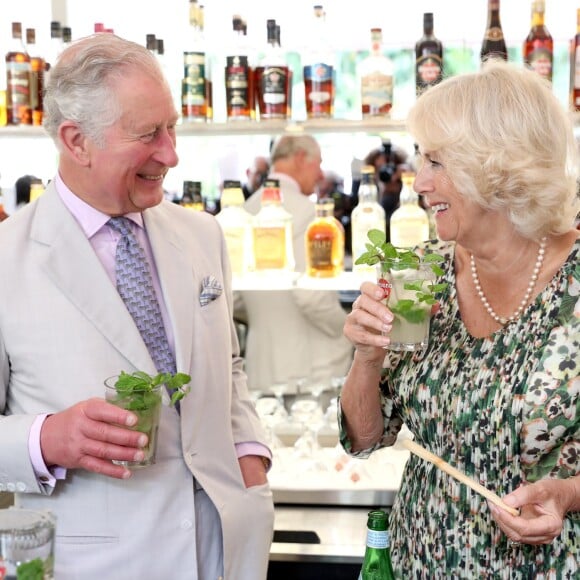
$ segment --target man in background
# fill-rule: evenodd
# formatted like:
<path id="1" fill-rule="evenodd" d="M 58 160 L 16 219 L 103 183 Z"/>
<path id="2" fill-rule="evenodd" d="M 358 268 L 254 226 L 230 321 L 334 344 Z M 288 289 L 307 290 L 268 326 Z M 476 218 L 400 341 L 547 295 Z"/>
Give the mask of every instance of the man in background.
<path id="1" fill-rule="evenodd" d="M 244 197 L 246 200 L 261 187 L 269 172 L 270 166 L 270 162 L 268 158 L 263 156 L 256 156 L 253 161 L 251 166 L 246 171 L 246 181 L 242 186 Z"/>
<path id="2" fill-rule="evenodd" d="M 248 327 L 246 354 L 246 367 L 249 388 L 267 392 L 274 384 L 286 383 L 290 391 L 297 381 L 329 384 L 332 377 L 343 377 L 350 365 L 352 351 L 342 332 L 346 313 L 341 306 L 337 292 L 293 289 L 280 291 L 240 291 L 241 307 L 245 309 Z M 283 135 L 274 143 L 271 154 L 271 170 L 268 178 L 279 179 L 283 206 L 293 217 L 293 248 L 297 272 L 304 273 L 306 268 L 305 237 L 306 229 L 315 216 L 315 206 L 310 196 L 315 193 L 317 184 L 323 176 L 321 169 L 321 152 L 317 141 L 310 135 Z M 257 214 L 261 206 L 261 190 L 257 190 L 245 203 L 245 209 L 252 214 Z"/>

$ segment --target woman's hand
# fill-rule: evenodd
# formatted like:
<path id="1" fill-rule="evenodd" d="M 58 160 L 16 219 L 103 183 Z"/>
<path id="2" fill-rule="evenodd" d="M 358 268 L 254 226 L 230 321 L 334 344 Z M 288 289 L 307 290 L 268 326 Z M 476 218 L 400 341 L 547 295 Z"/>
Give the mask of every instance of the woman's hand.
<path id="1" fill-rule="evenodd" d="M 344 329 L 344 335 L 355 347 L 359 356 L 363 356 L 368 360 L 383 360 L 385 355 L 384 348 L 389 344 L 390 340 L 387 335 L 392 329 L 393 313 L 381 302 L 386 298 L 385 291 L 379 286 L 371 282 L 364 282 L 361 286 L 361 295 L 354 301 L 351 312 L 346 318 Z"/>
<path id="2" fill-rule="evenodd" d="M 575 502 L 577 478 L 572 477 L 568 479 L 544 479 L 532 484 L 526 484 L 521 486 L 516 490 L 503 498 L 505 503 L 521 511 L 520 516 L 513 516 L 489 502 L 492 516 L 513 544 L 549 544 L 560 535 L 566 513 Z"/>

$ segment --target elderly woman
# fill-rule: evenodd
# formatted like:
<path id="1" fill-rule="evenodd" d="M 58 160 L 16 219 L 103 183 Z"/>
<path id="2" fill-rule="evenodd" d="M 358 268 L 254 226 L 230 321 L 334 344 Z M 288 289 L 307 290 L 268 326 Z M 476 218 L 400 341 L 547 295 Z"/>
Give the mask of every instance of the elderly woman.
<path id="1" fill-rule="evenodd" d="M 580 560 L 580 441 L 579 384 L 580 302 L 579 232 L 572 227 L 578 210 L 576 147 L 570 120 L 546 83 L 536 73 L 501 62 L 489 62 L 477 73 L 453 77 L 428 90 L 415 105 L 408 118 L 409 129 L 419 145 L 422 162 L 414 186 L 434 212 L 439 240 L 426 246 L 447 258 L 440 281 L 448 283 L 432 316 L 429 348 L 420 354 L 388 352 L 393 315 L 383 302 L 385 295 L 379 286 L 366 281 L 343 330 L 357 350 L 342 393 L 340 419 L 342 445 L 352 454 L 363 458 L 379 447 L 392 445 L 403 422 L 410 428 L 417 442 L 499 495 L 509 505 L 520 510 L 520 516 L 509 515 L 429 463 L 414 456 L 410 457 L 390 519 L 393 565 L 402 578 L 573 578 Z"/>

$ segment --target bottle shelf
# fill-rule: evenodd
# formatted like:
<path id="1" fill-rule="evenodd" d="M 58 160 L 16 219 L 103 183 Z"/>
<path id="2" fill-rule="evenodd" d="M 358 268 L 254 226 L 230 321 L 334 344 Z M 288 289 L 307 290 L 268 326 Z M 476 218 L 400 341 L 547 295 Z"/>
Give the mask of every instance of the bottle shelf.
<path id="1" fill-rule="evenodd" d="M 189 137 L 201 136 L 266 135 L 280 135 L 286 133 L 298 133 L 303 132 L 313 134 L 360 133 L 373 134 L 405 132 L 405 121 L 386 118 L 372 118 L 360 120 L 332 119 L 316 119 L 300 121 L 276 120 L 270 120 L 257 122 L 251 121 L 242 121 L 198 123 L 192 122 L 178 124 L 176 128 L 177 135 Z M 7 126 L 0 128 L 0 138 L 5 137 L 14 138 L 49 137 L 42 126 L 21 126 Z"/>
<path id="2" fill-rule="evenodd" d="M 349 271 L 344 271 L 340 275 L 330 278 L 316 278 L 308 276 L 304 274 L 294 272 L 284 273 L 251 273 L 244 276 L 234 276 L 232 282 L 233 290 L 238 291 L 264 291 L 281 290 L 304 289 L 309 290 L 358 291 L 362 282 L 366 279 L 371 279 Z"/>

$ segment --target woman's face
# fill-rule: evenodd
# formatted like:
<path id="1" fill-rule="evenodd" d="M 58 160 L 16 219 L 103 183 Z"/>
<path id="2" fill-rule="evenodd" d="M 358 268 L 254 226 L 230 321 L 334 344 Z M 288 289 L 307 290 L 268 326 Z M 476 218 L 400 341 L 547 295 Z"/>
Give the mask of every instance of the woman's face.
<path id="1" fill-rule="evenodd" d="M 437 152 L 421 151 L 421 163 L 414 182 L 414 188 L 419 194 L 423 195 L 426 206 L 430 207 L 434 215 L 438 236 L 441 240 L 462 242 L 480 234 L 476 233 L 482 231 L 489 216 L 489 212 L 467 198 L 457 190 L 450 178 L 444 165 L 439 161 Z"/>

